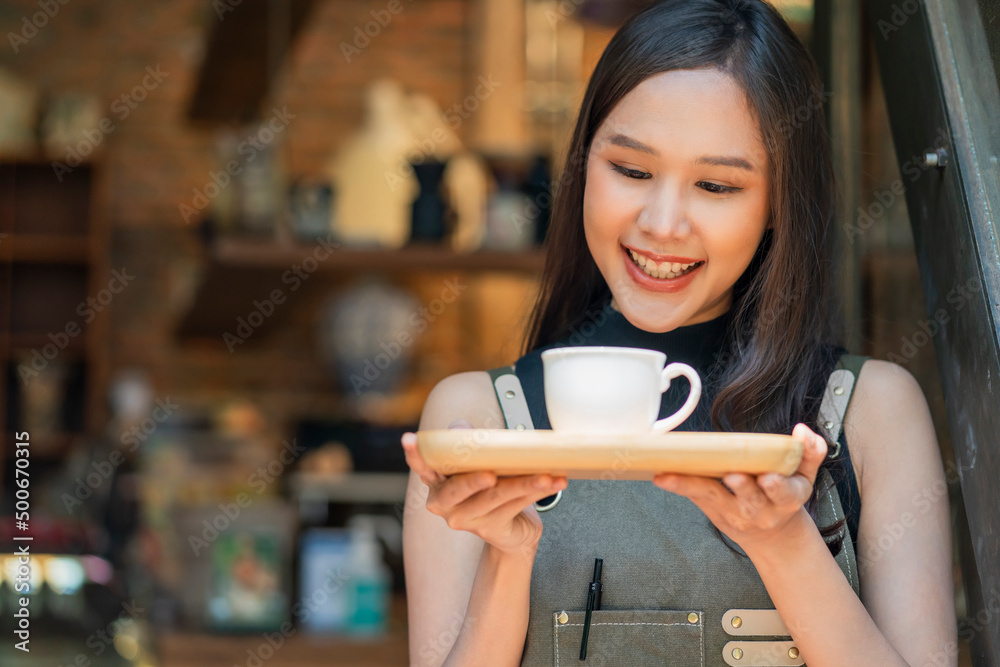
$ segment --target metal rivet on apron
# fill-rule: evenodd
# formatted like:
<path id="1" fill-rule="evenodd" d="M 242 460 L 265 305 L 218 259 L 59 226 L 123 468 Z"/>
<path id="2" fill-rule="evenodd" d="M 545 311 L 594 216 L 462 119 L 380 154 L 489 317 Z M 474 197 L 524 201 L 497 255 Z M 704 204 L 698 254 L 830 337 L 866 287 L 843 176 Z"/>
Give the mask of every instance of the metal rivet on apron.
<path id="1" fill-rule="evenodd" d="M 515 430 L 520 431 L 524 431 L 525 429 L 525 425 L 523 424 L 518 424 L 515 426 Z"/>
<path id="2" fill-rule="evenodd" d="M 839 386 L 838 386 L 834 388 L 834 394 L 838 395 L 842 395 L 844 392 L 844 388 Z"/>
<path id="3" fill-rule="evenodd" d="M 742 623 L 742 619 L 738 616 L 734 616 L 731 621 L 733 628 L 737 628 L 741 627 Z"/>
<path id="4" fill-rule="evenodd" d="M 569 618 L 567 613 L 564 611 L 557 616 L 557 619 L 560 624 L 564 624 L 567 623 Z"/>
<path id="5" fill-rule="evenodd" d="M 514 398 L 516 393 L 512 390 L 507 390 L 505 393 L 505 397 L 509 399 Z"/>
<path id="6" fill-rule="evenodd" d="M 826 421 L 825 423 L 824 421 L 824 426 L 827 430 L 831 430 L 832 429 L 834 425 L 832 421 Z"/>
<path id="7" fill-rule="evenodd" d="M 799 657 L 799 650 L 795 647 L 791 647 L 788 651 L 788 655 L 789 657 L 794 659 Z"/>
<path id="8" fill-rule="evenodd" d="M 738 660 L 742 658 L 743 657 L 743 653 L 742 649 L 738 648 L 734 648 L 732 652 L 733 659 L 734 658 Z"/>
<path id="9" fill-rule="evenodd" d="M 697 613 L 692 612 L 688 614 L 687 619 L 690 623 L 694 623 L 698 622 L 699 617 Z"/>

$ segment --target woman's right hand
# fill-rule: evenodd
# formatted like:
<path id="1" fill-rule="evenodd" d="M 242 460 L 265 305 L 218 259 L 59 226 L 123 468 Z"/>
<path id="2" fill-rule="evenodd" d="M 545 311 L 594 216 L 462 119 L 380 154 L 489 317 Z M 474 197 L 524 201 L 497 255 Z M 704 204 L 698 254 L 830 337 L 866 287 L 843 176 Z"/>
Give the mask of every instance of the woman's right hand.
<path id="1" fill-rule="evenodd" d="M 417 474 L 430 490 L 425 504 L 429 511 L 444 518 L 450 529 L 471 532 L 501 552 L 512 554 L 535 548 L 542 534 L 542 523 L 534 503 L 565 488 L 567 483 L 565 477 L 544 474 L 501 477 L 490 471 L 480 471 L 446 476 L 431 469 L 419 454 L 415 433 L 408 432 L 403 434 L 401 441 L 409 467 Z M 466 420 L 461 420 L 451 423 L 450 428 L 472 428 Z"/>

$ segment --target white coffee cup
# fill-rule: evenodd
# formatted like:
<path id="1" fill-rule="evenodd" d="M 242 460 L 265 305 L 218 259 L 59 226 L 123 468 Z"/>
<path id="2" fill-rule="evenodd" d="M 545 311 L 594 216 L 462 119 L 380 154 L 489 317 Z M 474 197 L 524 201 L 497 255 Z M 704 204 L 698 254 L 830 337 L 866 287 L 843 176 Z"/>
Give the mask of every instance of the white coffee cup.
<path id="1" fill-rule="evenodd" d="M 546 409 L 553 430 L 568 432 L 633 433 L 664 433 L 675 428 L 691 415 L 700 399 L 702 384 L 699 374 L 689 365 L 675 362 L 664 367 L 668 355 L 655 350 L 608 346 L 557 347 L 542 352 Z M 687 377 L 691 386 L 690 393 L 680 410 L 666 418 L 658 420 L 663 392 L 669 388 L 671 380 L 680 376 Z"/>

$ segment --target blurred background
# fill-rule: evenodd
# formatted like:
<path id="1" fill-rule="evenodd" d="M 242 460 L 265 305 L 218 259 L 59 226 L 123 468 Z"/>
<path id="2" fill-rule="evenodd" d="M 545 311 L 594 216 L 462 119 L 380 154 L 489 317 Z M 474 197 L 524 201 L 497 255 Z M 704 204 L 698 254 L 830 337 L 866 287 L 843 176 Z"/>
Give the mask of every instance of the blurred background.
<path id="1" fill-rule="evenodd" d="M 398 436 L 416 427 L 426 394 L 445 375 L 514 362 L 538 276 L 553 189 L 587 78 L 616 27 L 648 3 L 639 0 L 3 0 L 0 8 L 0 337 L 4 552 L 12 554 L 30 533 L 32 565 L 27 575 L 13 556 L 0 556 L 1 663 L 5 665 L 395 665 L 408 663 L 400 523 L 407 475 Z M 846 218 L 857 230 L 837 237 L 847 251 L 844 305 L 852 351 L 901 362 L 919 379 L 933 409 L 947 469 L 958 543 L 967 527 L 933 346 L 915 337 L 927 317 L 900 172 L 874 49 L 876 39 L 855 3 L 776 2 L 819 61 L 829 84 L 820 105 L 828 115 L 846 188 Z M 14 613 L 23 592 L 31 596 L 31 654 L 14 650 Z M 30 460 L 30 495 L 17 493 L 21 457 Z M 956 605 L 962 618 L 969 616 L 956 554 Z M 30 529 L 16 524 L 19 500 L 30 504 Z"/>

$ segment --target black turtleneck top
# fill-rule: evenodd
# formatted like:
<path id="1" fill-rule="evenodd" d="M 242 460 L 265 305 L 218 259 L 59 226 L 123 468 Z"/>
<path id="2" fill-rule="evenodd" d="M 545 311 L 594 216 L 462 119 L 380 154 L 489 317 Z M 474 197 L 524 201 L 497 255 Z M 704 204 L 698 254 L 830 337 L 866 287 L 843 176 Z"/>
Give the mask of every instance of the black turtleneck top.
<path id="1" fill-rule="evenodd" d="M 608 300 L 600 310 L 591 311 L 581 324 L 571 328 L 570 334 L 559 341 L 533 350 L 522 357 L 515 363 L 515 373 L 521 383 L 535 429 L 550 429 L 544 398 L 543 367 L 540 353 L 547 349 L 570 346 L 605 346 L 632 347 L 661 351 L 667 355 L 667 363 L 682 362 L 691 366 L 701 375 L 703 386 L 702 397 L 692 415 L 674 430 L 681 431 L 714 431 L 710 416 L 711 405 L 719 389 L 719 377 L 723 367 L 720 360 L 726 349 L 726 342 L 732 317 L 731 311 L 704 322 L 678 327 L 670 331 L 659 333 L 646 331 L 635 326 L 620 312 L 612 308 Z M 843 431 L 840 435 L 841 453 L 839 471 L 832 471 L 845 511 L 850 534 L 856 545 L 861 503 L 853 467 Z M 664 418 L 680 409 L 689 392 L 690 385 L 685 377 L 673 379 L 669 389 L 664 393 L 658 418 Z M 831 347 L 830 369 L 845 349 Z"/>

